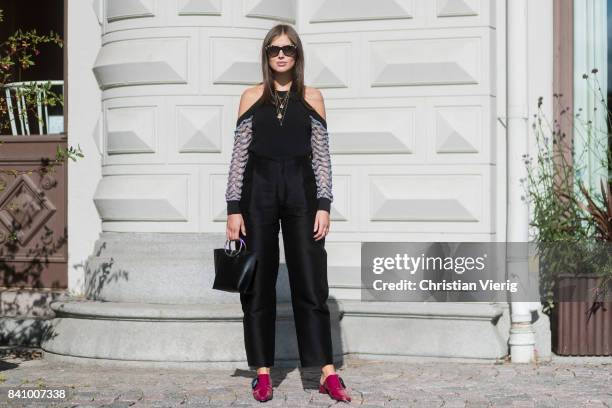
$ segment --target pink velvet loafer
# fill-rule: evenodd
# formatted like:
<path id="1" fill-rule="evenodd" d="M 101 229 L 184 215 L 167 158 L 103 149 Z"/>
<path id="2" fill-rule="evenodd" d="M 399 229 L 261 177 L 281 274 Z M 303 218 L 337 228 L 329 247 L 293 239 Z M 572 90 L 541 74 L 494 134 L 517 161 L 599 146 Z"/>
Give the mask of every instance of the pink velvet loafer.
<path id="1" fill-rule="evenodd" d="M 339 401 L 343 401 L 350 402 L 351 398 L 347 392 L 344 382 L 341 377 L 337 374 L 329 374 L 326 378 L 323 384 L 320 384 L 319 392 L 324 394 L 328 394 L 332 399 Z"/>
<path id="2" fill-rule="evenodd" d="M 273 389 L 271 381 L 269 374 L 258 374 L 257 378 L 254 378 L 251 385 L 252 387 L 252 393 L 254 397 L 257 401 L 264 402 L 273 399 Z"/>

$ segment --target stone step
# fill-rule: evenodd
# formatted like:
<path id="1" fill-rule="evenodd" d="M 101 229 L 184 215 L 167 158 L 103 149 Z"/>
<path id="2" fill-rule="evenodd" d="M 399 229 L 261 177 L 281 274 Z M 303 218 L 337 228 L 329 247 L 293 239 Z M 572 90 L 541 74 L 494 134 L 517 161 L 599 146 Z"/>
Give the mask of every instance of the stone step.
<path id="1" fill-rule="evenodd" d="M 118 362 L 179 362 L 231 367 L 247 367 L 244 346 L 242 315 L 240 304 L 226 304 L 172 305 L 104 302 L 76 300 L 52 302 L 51 306 L 57 316 L 42 344 L 46 357 L 58 360 L 80 357 L 85 362 L 101 359 Z M 277 340 L 276 355 L 279 363 L 286 362 L 294 367 L 297 360 L 297 342 L 290 304 L 278 303 L 277 308 L 276 335 Z M 335 344 L 334 355 L 341 357 L 342 353 L 339 337 L 338 316 L 334 314 L 332 328 Z"/>
<path id="2" fill-rule="evenodd" d="M 39 347 L 42 341 L 44 334 L 51 325 L 53 318 L 43 317 L 2 317 L 0 320 L 0 345 L 5 346 L 16 346 Z"/>
<path id="3" fill-rule="evenodd" d="M 50 303 L 55 300 L 68 299 L 69 297 L 65 290 L 18 289 L 0 289 L 0 316 L 5 317 L 15 317 L 19 318 L 34 317 L 51 317 L 53 316 L 49 307 Z"/>

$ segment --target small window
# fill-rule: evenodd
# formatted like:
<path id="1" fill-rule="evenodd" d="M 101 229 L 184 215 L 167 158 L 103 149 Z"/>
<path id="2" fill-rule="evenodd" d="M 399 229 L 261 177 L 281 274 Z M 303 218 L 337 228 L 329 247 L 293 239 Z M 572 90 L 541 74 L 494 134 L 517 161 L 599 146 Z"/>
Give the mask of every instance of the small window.
<path id="1" fill-rule="evenodd" d="M 64 88 L 64 56 L 65 44 L 61 48 L 57 43 L 51 42 L 38 45 L 38 55 L 32 54 L 34 64 L 24 69 L 16 63 L 8 72 L 9 78 L 1 82 L 0 99 L 2 106 L 0 113 L 0 135 L 31 135 L 64 133 L 64 118 L 65 106 L 57 102 L 54 107 L 44 101 L 54 100 L 54 94 L 63 100 Z M 64 0 L 26 0 L 12 1 L 0 0 L 0 9 L 2 9 L 3 20 L 0 24 L 0 40 L 3 44 L 3 54 L 8 38 L 18 31 L 27 32 L 35 30 L 38 35 L 57 35 L 63 42 L 64 36 Z M 44 89 L 50 85 L 49 92 Z"/>
<path id="2" fill-rule="evenodd" d="M 573 82 L 574 98 L 573 105 L 575 130 L 573 139 L 574 153 L 574 163 L 577 169 L 576 177 L 592 191 L 600 191 L 600 179 L 609 179 L 611 175 L 610 163 L 607 159 L 609 152 L 610 140 L 607 122 L 607 113 L 605 107 L 609 98 L 608 63 L 610 53 L 607 39 L 609 35 L 608 18 L 607 10 L 611 0 L 573 1 L 573 30 L 574 40 L 573 55 L 574 63 L 573 67 L 574 73 Z"/>

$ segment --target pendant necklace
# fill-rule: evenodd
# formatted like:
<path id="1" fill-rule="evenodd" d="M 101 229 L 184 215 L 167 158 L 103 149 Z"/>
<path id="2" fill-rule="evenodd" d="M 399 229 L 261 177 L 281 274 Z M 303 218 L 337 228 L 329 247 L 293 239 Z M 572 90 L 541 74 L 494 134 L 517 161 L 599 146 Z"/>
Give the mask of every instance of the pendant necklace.
<path id="1" fill-rule="evenodd" d="M 279 120 L 281 127 L 284 119 L 284 115 L 288 106 L 289 99 L 289 95 L 290 91 L 287 91 L 286 95 L 281 99 L 278 95 L 278 93 L 275 89 L 275 103 L 277 115 L 276 115 L 278 120 Z"/>

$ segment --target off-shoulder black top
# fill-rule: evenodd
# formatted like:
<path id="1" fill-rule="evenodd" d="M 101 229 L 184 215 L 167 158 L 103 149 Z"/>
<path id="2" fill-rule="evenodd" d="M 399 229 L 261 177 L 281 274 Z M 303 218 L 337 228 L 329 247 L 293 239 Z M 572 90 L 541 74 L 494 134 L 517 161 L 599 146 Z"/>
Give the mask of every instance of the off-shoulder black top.
<path id="1" fill-rule="evenodd" d="M 249 151 L 269 157 L 286 157 L 311 154 L 311 159 L 317 185 L 318 208 L 329 212 L 333 200 L 331 164 L 329 149 L 329 139 L 326 122 L 311 105 L 298 95 L 293 87 L 288 91 L 278 91 L 281 98 L 289 92 L 289 101 L 285 112 L 282 127 L 276 116 L 276 107 L 271 103 L 263 103 L 263 96 L 237 119 L 232 156 L 226 192 L 227 210 L 228 214 L 240 213 L 239 203 L 242 191 L 242 182 Z"/>

